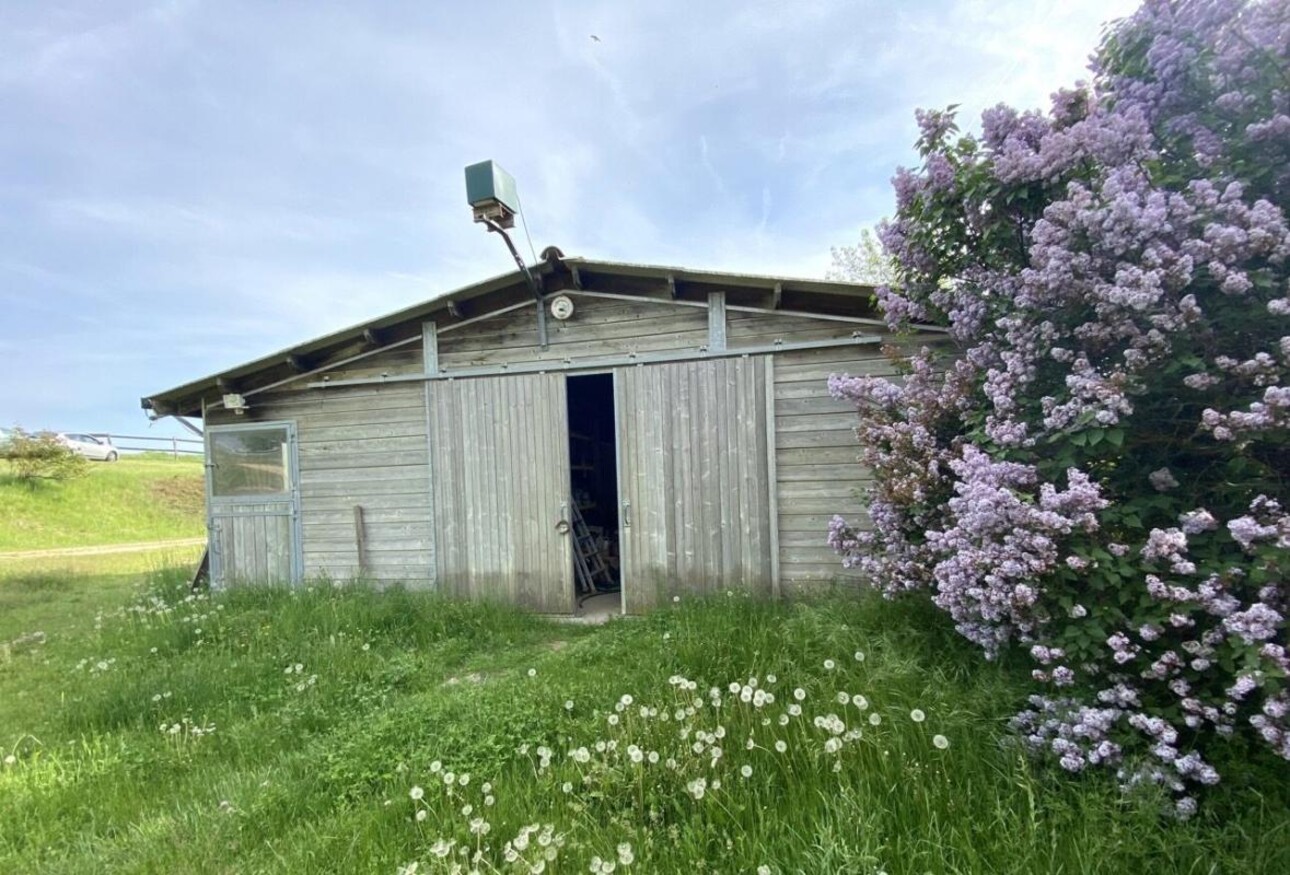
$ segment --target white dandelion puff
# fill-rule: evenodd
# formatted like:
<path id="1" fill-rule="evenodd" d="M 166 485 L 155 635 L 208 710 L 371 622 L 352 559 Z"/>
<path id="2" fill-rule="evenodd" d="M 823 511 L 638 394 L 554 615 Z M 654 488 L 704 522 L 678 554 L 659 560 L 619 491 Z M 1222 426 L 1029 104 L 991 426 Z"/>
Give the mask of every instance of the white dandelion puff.
<path id="1" fill-rule="evenodd" d="M 942 750 L 947 749 L 950 745 L 949 739 L 946 736 L 938 734 L 933 737 L 932 742 L 935 747 Z"/>

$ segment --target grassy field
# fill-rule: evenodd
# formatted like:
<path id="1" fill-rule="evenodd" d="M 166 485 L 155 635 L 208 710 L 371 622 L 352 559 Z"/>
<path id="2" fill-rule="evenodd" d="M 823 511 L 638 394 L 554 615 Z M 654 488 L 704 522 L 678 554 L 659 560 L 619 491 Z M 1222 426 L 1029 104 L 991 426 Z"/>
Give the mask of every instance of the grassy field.
<path id="1" fill-rule="evenodd" d="M 188 596 L 174 572 L 154 572 L 147 590 L 129 594 L 130 570 L 103 577 L 10 572 L 1 580 L 0 642 L 43 630 L 47 640 L 0 650 L 0 872 L 394 872 L 414 861 L 432 871 L 541 872 L 658 872 L 799 873 L 1290 872 L 1290 804 L 1283 765 L 1233 757 L 1201 815 L 1186 824 L 1160 817 L 1153 799 L 1123 800 L 1103 775 L 1074 779 L 1033 764 L 1009 745 L 1004 726 L 1021 693 L 1006 666 L 983 664 L 933 611 L 854 597 L 772 606 L 737 597 L 675 605 L 648 618 L 594 628 L 550 622 L 501 607 L 457 605 L 426 594 L 326 587 Z"/>
<path id="2" fill-rule="evenodd" d="M 92 463 L 86 477 L 63 483 L 23 483 L 10 474 L 6 463 L 0 462 L 0 518 L 6 522 L 0 528 L 0 551 L 99 545 L 129 542 L 198 537 L 204 535 L 203 472 L 200 457 L 174 459 L 154 454 L 145 456 L 127 456 L 115 463 Z"/>

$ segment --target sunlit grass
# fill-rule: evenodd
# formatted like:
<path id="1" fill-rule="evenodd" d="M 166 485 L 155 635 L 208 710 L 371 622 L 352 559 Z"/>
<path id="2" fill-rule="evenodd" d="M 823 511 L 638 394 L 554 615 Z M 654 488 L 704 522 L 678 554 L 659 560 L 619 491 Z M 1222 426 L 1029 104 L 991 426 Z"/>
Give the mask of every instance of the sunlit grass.
<path id="1" fill-rule="evenodd" d="M 0 520 L 0 551 L 72 547 L 194 537 L 204 535 L 202 468 L 200 457 L 172 459 L 153 454 L 144 456 L 126 456 L 114 463 L 92 462 L 85 477 L 70 481 L 25 483 L 12 476 L 7 462 L 0 462 Z"/>
<path id="2" fill-rule="evenodd" d="M 1075 779 L 1036 767 L 1008 744 L 1004 726 L 1022 691 L 1005 666 L 983 665 L 930 610 L 855 597 L 777 606 L 735 597 L 681 604 L 645 619 L 592 628 L 548 622 L 506 607 L 457 604 L 423 593 L 316 586 L 307 590 L 239 590 L 213 598 L 189 595 L 174 574 L 156 575 L 152 589 L 96 624 L 97 606 L 77 628 L 0 665 L 0 691 L 29 690 L 24 706 L 0 712 L 0 786 L 0 871 L 392 872 L 416 861 L 419 871 L 479 870 L 511 872 L 1052 872 L 1290 871 L 1289 815 L 1281 773 L 1251 767 L 1241 787 L 1222 787 L 1190 824 L 1161 819 L 1152 800 L 1122 800 L 1102 776 Z"/>

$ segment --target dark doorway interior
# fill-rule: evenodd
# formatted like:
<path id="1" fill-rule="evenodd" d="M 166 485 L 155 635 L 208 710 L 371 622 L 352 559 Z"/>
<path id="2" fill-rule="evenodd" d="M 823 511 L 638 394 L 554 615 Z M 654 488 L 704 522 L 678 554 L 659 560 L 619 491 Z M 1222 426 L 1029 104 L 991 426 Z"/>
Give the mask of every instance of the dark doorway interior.
<path id="1" fill-rule="evenodd" d="M 610 373 L 568 377 L 567 386 L 573 537 L 576 591 L 579 607 L 590 599 L 605 602 L 600 595 L 620 592 L 620 568 L 616 440 L 613 377 Z"/>

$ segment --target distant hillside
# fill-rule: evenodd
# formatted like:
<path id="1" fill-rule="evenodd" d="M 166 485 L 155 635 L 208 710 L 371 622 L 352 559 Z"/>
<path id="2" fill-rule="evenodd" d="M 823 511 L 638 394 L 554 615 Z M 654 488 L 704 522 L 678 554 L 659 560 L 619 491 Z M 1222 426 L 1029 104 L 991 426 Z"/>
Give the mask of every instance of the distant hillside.
<path id="1" fill-rule="evenodd" d="M 200 458 L 172 459 L 150 455 L 124 458 L 115 463 L 92 463 L 87 477 L 65 483 L 38 483 L 33 487 L 14 479 L 4 462 L 0 465 L 0 551 L 82 546 L 194 537 L 204 534 L 204 504 L 203 471 Z"/>

